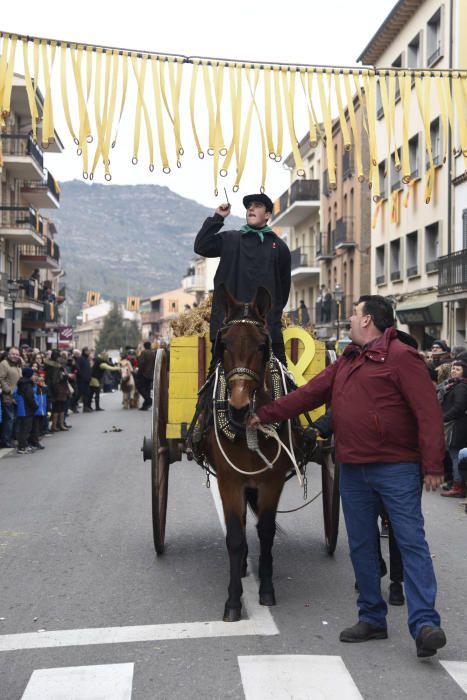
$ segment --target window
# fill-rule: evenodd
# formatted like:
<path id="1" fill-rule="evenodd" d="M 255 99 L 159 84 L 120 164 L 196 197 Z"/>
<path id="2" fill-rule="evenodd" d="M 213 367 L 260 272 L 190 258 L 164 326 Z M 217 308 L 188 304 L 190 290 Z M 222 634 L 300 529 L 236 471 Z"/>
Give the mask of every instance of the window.
<path id="1" fill-rule="evenodd" d="M 409 140 L 409 149 L 410 171 L 411 179 L 415 179 L 420 177 L 420 162 L 419 158 L 420 152 L 420 136 L 421 135 L 417 134 Z"/>
<path id="2" fill-rule="evenodd" d="M 427 273 L 438 271 L 439 243 L 439 236 L 440 222 L 436 222 L 424 228 L 425 230 L 425 268 Z"/>
<path id="3" fill-rule="evenodd" d="M 440 121 L 439 117 L 430 122 L 430 130 L 431 142 L 433 161 L 434 165 L 441 165 L 442 161 L 441 156 L 441 140 Z M 429 160 L 427 155 L 426 164 L 426 168 L 429 169 Z"/>
<path id="4" fill-rule="evenodd" d="M 386 177 L 387 173 L 386 160 L 384 160 L 379 163 L 378 169 L 379 179 L 380 194 L 382 199 L 387 199 L 386 182 Z"/>
<path id="5" fill-rule="evenodd" d="M 401 250 L 400 239 L 397 239 L 390 242 L 390 275 L 391 281 L 397 281 L 401 279 Z"/>
<path id="6" fill-rule="evenodd" d="M 381 119 L 384 115 L 384 111 L 382 103 L 380 83 L 380 80 L 384 80 L 386 79 L 382 76 L 381 76 L 377 83 L 376 90 L 376 109 L 377 119 Z"/>
<path id="7" fill-rule="evenodd" d="M 406 240 L 406 251 L 407 273 L 407 277 L 413 277 L 418 275 L 418 232 L 416 231 L 407 235 Z"/>
<path id="8" fill-rule="evenodd" d="M 462 221 L 463 241 L 463 250 L 467 249 L 467 209 L 464 209 L 462 213 Z"/>
<path id="9" fill-rule="evenodd" d="M 427 64 L 429 68 L 436 63 L 443 55 L 443 43 L 442 39 L 443 31 L 443 6 L 441 6 L 427 23 Z"/>
<path id="10" fill-rule="evenodd" d="M 402 187 L 400 170 L 397 169 L 395 163 L 395 158 L 394 153 L 391 156 L 391 171 L 390 175 L 391 181 L 391 191 L 398 190 Z"/>
<path id="11" fill-rule="evenodd" d="M 376 284 L 379 285 L 385 284 L 385 246 L 381 245 L 376 248 L 375 267 Z"/>
<path id="12" fill-rule="evenodd" d="M 422 64 L 421 51 L 421 42 L 422 34 L 421 32 L 416 35 L 408 45 L 407 60 L 407 66 L 410 68 L 420 68 Z"/>
<path id="13" fill-rule="evenodd" d="M 151 302 L 151 309 L 154 311 L 160 311 L 160 307 L 161 301 L 159 298 L 159 300 L 155 300 Z"/>
<path id="14" fill-rule="evenodd" d="M 353 160 L 353 151 L 344 150 L 342 160 L 343 179 L 345 179 L 352 176 L 353 171 L 354 167 Z"/>
<path id="15" fill-rule="evenodd" d="M 397 69 L 404 67 L 403 66 L 403 55 L 402 53 L 392 62 L 391 66 Z M 400 92 L 399 79 L 396 75 L 396 86 L 395 97 L 396 101 L 400 99 Z"/>

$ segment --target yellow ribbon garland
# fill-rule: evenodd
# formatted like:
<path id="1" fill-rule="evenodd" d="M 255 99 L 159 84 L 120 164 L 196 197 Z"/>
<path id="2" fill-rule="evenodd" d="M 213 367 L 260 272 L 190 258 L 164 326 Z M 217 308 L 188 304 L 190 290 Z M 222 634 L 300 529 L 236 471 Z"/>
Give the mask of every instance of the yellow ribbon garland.
<path id="1" fill-rule="evenodd" d="M 57 46 L 60 54 L 59 78 L 63 111 L 67 128 L 82 158 L 84 177 L 92 177 L 101 161 L 106 179 L 110 179 L 109 150 L 115 146 L 127 98 L 129 82 L 128 63 L 130 59 L 136 94 L 134 102 L 133 162 L 137 163 L 144 120 L 150 171 L 154 169 L 153 128 L 157 128 L 157 138 L 163 171 L 171 171 L 165 139 L 170 135 L 173 139 L 176 164 L 180 168 L 183 153 L 181 100 L 185 63 L 193 63 L 189 99 L 192 132 L 199 157 L 206 151 L 213 156 L 213 174 L 216 192 L 219 174 L 225 177 L 230 167 L 236 170 L 234 190 L 238 189 L 245 169 L 254 114 L 258 125 L 261 144 L 261 188 L 266 187 L 267 159 L 281 160 L 284 143 L 284 114 L 296 171 L 299 176 L 305 175 L 296 126 L 299 97 L 297 93 L 297 75 L 300 80 L 300 107 L 306 110 L 310 146 L 315 147 L 321 135 L 325 137 L 328 178 L 331 190 L 336 186 L 336 165 L 334 153 L 331 105 L 335 101 L 345 150 L 353 150 L 357 177 L 363 182 L 367 174 L 374 199 L 380 198 L 376 118 L 376 94 L 379 86 L 386 127 L 388 155 L 394 154 L 395 168 L 401 168 L 397 146 L 395 112 L 397 82 L 400 90 L 402 125 L 402 180 L 412 188 L 409 146 L 411 94 L 413 80 L 424 131 L 428 166 L 425 187 L 425 201 L 431 198 L 436 164 L 433 159 L 430 116 L 431 95 L 430 88 L 433 81 L 438 99 L 445 158 L 449 131 L 453 137 L 453 152 L 462 153 L 467 170 L 467 73 L 463 71 L 441 71 L 405 70 L 348 69 L 249 64 L 124 51 L 0 33 L 0 126 L 5 130 L 10 109 L 17 43 L 21 42 L 25 86 L 31 117 L 32 136 L 37 141 L 37 125 L 41 116 L 42 142 L 46 147 L 54 138 L 54 65 Z M 208 119 L 207 149 L 196 129 L 196 99 L 199 94 L 198 76 L 200 68 L 203 76 L 204 104 Z M 363 171 L 362 150 L 367 146 L 359 133 L 355 107 L 357 99 L 361 110 L 363 130 L 368 140 L 370 159 L 368 174 Z M 225 92 L 230 96 L 231 137 L 227 149 L 223 137 Z M 318 119 L 313 102 L 313 85 L 315 78 L 321 111 Z M 150 63 L 153 102 L 148 103 L 146 75 Z M 42 114 L 38 110 L 38 79 L 44 84 Z M 251 98 L 243 110 L 243 80 L 248 87 Z M 92 165 L 88 170 L 90 145 L 93 141 Z M 228 69 L 229 90 L 223 90 Z M 404 206 L 409 200 L 410 188 L 404 199 Z"/>

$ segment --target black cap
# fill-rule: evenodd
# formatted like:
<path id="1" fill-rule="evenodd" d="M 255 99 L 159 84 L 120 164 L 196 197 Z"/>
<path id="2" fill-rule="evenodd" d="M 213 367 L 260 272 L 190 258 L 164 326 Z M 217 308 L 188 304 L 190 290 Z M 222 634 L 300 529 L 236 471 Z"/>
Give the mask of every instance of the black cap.
<path id="1" fill-rule="evenodd" d="M 439 339 L 432 342 L 432 348 L 436 346 L 440 348 L 443 352 L 450 352 L 450 348 L 444 340 L 439 340 Z"/>
<path id="2" fill-rule="evenodd" d="M 266 212 L 273 212 L 273 203 L 271 199 L 264 193 L 256 194 L 246 195 L 243 199 L 243 206 L 247 209 L 252 202 L 257 202 L 263 204 L 266 208 Z"/>

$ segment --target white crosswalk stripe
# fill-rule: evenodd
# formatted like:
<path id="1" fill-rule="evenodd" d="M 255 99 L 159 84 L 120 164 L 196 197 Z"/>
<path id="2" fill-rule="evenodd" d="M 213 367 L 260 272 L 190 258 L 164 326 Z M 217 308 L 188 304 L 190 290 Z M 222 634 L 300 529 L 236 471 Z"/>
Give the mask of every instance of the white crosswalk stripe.
<path id="1" fill-rule="evenodd" d="M 134 663 L 125 663 L 123 664 L 113 664 L 42 669 L 34 671 L 23 695 L 21 700 L 130 700 L 132 693 Z"/>
<path id="2" fill-rule="evenodd" d="M 362 696 L 340 656 L 299 655 L 268 655 L 266 656 L 239 656 L 238 660 L 242 678 L 245 700 L 310 700 L 362 700 Z"/>
<path id="3" fill-rule="evenodd" d="M 441 661 L 440 663 L 461 688 L 467 695 L 467 662 L 455 661 Z"/>

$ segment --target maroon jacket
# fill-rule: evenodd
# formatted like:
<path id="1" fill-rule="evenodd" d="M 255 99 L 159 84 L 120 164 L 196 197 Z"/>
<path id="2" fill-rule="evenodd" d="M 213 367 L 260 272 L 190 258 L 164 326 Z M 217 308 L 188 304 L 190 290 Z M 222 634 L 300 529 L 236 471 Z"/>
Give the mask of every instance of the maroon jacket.
<path id="1" fill-rule="evenodd" d="M 350 344 L 339 359 L 306 384 L 290 394 L 259 408 L 257 414 L 263 424 L 284 420 L 324 404 L 331 405 L 335 435 L 337 460 L 344 463 L 397 462 L 421 462 L 424 474 L 442 475 L 445 448 L 442 415 L 435 391 L 423 360 L 416 350 L 398 339 L 396 328 L 387 328 L 382 336 L 365 348 Z"/>

